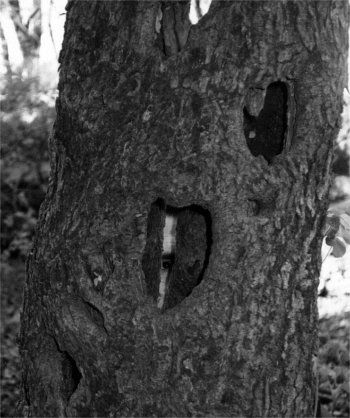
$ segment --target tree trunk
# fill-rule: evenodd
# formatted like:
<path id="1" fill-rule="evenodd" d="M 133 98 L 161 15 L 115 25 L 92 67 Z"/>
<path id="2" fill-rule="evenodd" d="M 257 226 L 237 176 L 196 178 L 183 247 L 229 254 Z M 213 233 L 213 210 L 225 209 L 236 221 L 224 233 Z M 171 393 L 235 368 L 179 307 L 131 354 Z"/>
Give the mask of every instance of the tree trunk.
<path id="1" fill-rule="evenodd" d="M 20 45 L 21 51 L 23 55 L 23 68 L 21 68 L 27 78 L 32 78 L 38 75 L 38 55 L 41 37 L 41 9 L 40 0 L 11 0 L 9 2 L 11 18 L 15 27 L 16 35 L 16 40 Z M 13 36 L 9 41 L 8 46 L 13 44 Z"/>
<path id="2" fill-rule="evenodd" d="M 19 40 L 17 36 L 16 29 L 14 22 L 11 16 L 11 10 L 8 1 L 4 0 L 1 5 L 2 7 L 0 18 L 1 31 L 3 36 L 2 42 L 4 42 L 3 48 L 5 47 L 6 52 L 3 59 L 6 62 L 7 72 L 9 75 L 13 72 L 20 72 L 23 66 L 24 58 L 23 54 Z"/>
<path id="3" fill-rule="evenodd" d="M 312 358 L 317 352 L 317 288 L 320 263 L 321 230 L 326 210 L 333 142 L 339 126 L 346 67 L 348 2 L 344 1 L 226 1 L 213 3 L 207 15 L 195 26 L 189 25 L 187 2 L 131 2 L 71 1 L 68 5 L 65 37 L 62 51 L 57 117 L 51 142 L 52 181 L 41 214 L 35 245 L 29 258 L 21 336 L 21 350 L 24 361 L 24 398 L 31 416 L 192 416 L 309 417 L 313 415 L 315 383 Z M 164 226 L 169 218 L 177 220 L 170 253 L 163 253 Z M 161 281 L 164 291 L 159 304 Z"/>

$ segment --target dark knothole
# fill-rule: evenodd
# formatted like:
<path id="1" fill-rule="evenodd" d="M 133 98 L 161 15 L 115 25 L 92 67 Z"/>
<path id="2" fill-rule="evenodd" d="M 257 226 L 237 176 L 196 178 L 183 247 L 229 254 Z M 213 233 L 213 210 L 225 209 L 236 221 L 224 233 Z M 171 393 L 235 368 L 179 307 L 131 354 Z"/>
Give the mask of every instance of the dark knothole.
<path id="1" fill-rule="evenodd" d="M 57 341 L 54 337 L 53 339 L 55 345 L 60 356 L 61 369 L 62 377 L 62 381 L 61 392 L 66 402 L 68 402 L 71 397 L 76 390 L 81 380 L 82 376 L 73 357 L 66 351 L 61 350 Z"/>
<path id="2" fill-rule="evenodd" d="M 64 394 L 67 402 L 73 394 L 77 388 L 82 377 L 82 376 L 75 362 L 75 360 L 71 357 L 67 351 L 63 351 L 62 354 L 63 357 L 62 362 L 62 370 L 63 378 L 65 385 L 63 389 L 65 393 Z"/>
<path id="3" fill-rule="evenodd" d="M 267 89 L 263 108 L 257 117 L 250 114 L 245 106 L 243 110 L 244 116 L 244 132 L 249 149 L 254 156 L 262 155 L 270 164 L 274 156 L 282 153 L 286 141 L 288 120 L 288 91 L 286 83 L 278 81 L 269 85 Z"/>
<path id="4" fill-rule="evenodd" d="M 211 223 L 211 217 L 209 212 L 200 206 L 194 205 L 178 208 L 166 204 L 163 199 L 159 199 L 151 205 L 147 228 L 147 241 L 142 263 L 148 293 L 152 296 L 161 310 L 165 310 L 174 307 L 190 294 L 195 286 L 201 282 L 208 264 L 212 240 Z"/>

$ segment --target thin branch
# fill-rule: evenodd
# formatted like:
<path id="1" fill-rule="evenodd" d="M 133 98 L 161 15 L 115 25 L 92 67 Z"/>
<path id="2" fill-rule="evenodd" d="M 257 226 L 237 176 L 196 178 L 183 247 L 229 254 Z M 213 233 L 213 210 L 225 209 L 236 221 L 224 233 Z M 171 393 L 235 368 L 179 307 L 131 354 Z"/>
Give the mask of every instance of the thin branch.
<path id="1" fill-rule="evenodd" d="M 37 8 L 36 9 L 29 17 L 26 24 L 25 25 L 25 26 L 28 30 L 30 22 L 40 10 L 41 9 Z"/>
<path id="2" fill-rule="evenodd" d="M 328 252 L 322 261 L 321 265 L 322 264 L 323 264 L 325 260 L 326 260 L 330 253 L 333 248 L 333 246 L 331 246 Z"/>
<path id="3" fill-rule="evenodd" d="M 23 33 L 23 34 L 28 40 L 33 41 L 37 43 L 41 40 L 40 39 L 35 33 L 31 34 L 28 32 L 28 28 L 22 23 L 20 19 L 16 16 L 13 20 L 18 30 Z"/>
<path id="4" fill-rule="evenodd" d="M 50 35 L 54 50 L 56 58 L 57 60 L 58 58 L 58 53 L 55 42 L 53 34 L 51 22 L 52 8 L 53 4 L 53 0 L 50 0 L 49 11 L 49 16 L 48 23 Z"/>

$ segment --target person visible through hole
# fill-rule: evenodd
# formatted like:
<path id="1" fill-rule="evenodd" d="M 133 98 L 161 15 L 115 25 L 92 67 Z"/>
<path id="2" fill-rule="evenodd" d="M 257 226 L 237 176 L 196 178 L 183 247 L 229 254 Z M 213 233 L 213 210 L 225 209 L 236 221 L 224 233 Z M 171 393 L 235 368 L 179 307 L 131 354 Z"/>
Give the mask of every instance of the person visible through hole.
<path id="1" fill-rule="evenodd" d="M 160 277 L 159 290 L 159 294 L 157 306 L 161 309 L 164 304 L 165 291 L 168 279 L 175 261 L 176 234 L 177 216 L 167 213 L 165 219 L 165 226 L 163 232 L 163 244 L 161 262 Z"/>

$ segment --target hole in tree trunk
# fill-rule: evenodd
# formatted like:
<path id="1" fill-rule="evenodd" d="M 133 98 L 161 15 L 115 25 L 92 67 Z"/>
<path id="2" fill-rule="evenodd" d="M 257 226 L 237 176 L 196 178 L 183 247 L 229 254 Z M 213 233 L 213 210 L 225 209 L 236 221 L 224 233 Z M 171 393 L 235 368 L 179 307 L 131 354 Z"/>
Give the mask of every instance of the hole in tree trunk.
<path id="1" fill-rule="evenodd" d="M 64 392 L 65 390 L 65 397 L 68 402 L 78 386 L 82 376 L 74 360 L 67 351 L 63 351 L 62 354 L 63 358 L 62 365 L 62 369 L 63 379 L 65 383 Z"/>
<path id="2" fill-rule="evenodd" d="M 148 220 L 147 235 L 147 242 L 142 262 L 148 294 L 152 295 L 158 306 L 163 311 L 177 305 L 192 292 L 193 288 L 201 282 L 208 265 L 212 239 L 210 212 L 197 205 L 192 205 L 181 208 L 166 205 L 164 200 L 158 199 L 151 207 Z"/>
<path id="3" fill-rule="evenodd" d="M 262 155 L 270 164 L 274 156 L 281 154 L 286 140 L 288 114 L 287 116 L 288 98 L 288 91 L 286 83 L 278 81 L 269 85 L 267 89 L 263 108 L 257 117 L 250 114 L 245 106 L 243 110 L 244 116 L 244 132 L 248 147 L 254 156 Z"/>
<path id="4" fill-rule="evenodd" d="M 53 341 L 53 345 L 50 345 L 50 359 L 49 363 L 52 370 L 52 374 L 56 379 L 55 383 L 59 386 L 59 390 L 63 400 L 68 404 L 70 399 L 74 393 L 77 389 L 80 382 L 82 378 L 82 374 L 80 372 L 75 360 L 66 350 L 62 350 L 59 345 L 58 341 L 53 337 L 51 341 Z M 53 347 L 58 351 L 51 351 Z"/>

